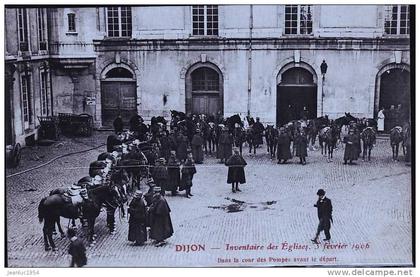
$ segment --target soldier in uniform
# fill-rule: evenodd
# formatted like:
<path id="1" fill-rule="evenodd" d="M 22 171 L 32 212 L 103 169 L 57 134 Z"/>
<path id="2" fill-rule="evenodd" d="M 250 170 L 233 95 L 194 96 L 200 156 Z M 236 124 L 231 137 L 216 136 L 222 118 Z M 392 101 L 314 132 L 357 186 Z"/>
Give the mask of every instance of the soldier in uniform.
<path id="1" fill-rule="evenodd" d="M 353 164 L 353 161 L 358 159 L 359 153 L 359 139 L 353 128 L 349 129 L 349 134 L 344 137 L 343 142 L 344 144 L 345 142 L 344 160 L 344 164 L 347 164 L 349 160 L 349 164 Z"/>
<path id="2" fill-rule="evenodd" d="M 228 172 L 227 184 L 232 184 L 232 193 L 241 192 L 239 188 L 239 183 L 243 185 L 246 181 L 244 168 L 247 164 L 243 157 L 239 154 L 239 151 L 236 147 L 234 150 L 234 154 L 226 161 L 225 165 L 229 167 Z"/>
<path id="3" fill-rule="evenodd" d="M 129 225 L 128 240 L 136 243 L 133 245 L 144 245 L 144 242 L 147 241 L 146 218 L 146 205 L 143 198 L 142 192 L 138 189 L 134 194 L 132 200 L 129 205 L 128 211 L 129 215 Z"/>
<path id="4" fill-rule="evenodd" d="M 165 240 L 173 235 L 174 230 L 172 224 L 170 214 L 171 210 L 165 198 L 161 193 L 161 187 L 154 187 L 154 193 L 153 200 L 148 212 L 150 216 L 150 238 L 154 240 L 155 246 L 158 247 L 162 246 L 166 243 Z"/>

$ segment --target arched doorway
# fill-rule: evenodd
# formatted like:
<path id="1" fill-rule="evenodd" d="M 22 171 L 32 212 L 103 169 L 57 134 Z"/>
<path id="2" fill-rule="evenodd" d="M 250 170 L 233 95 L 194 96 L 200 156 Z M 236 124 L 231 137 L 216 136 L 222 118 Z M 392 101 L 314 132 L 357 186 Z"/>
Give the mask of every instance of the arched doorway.
<path id="1" fill-rule="evenodd" d="M 305 107 L 306 107 L 308 118 L 315 118 L 317 115 L 317 87 L 313 73 L 302 67 L 292 67 L 280 72 L 277 81 L 277 111 L 276 120 L 278 127 L 292 120 L 299 119 L 301 118 Z"/>
<path id="2" fill-rule="evenodd" d="M 101 82 L 101 99 L 102 121 L 102 126 L 108 127 L 112 127 L 114 119 L 120 114 L 121 114 L 124 123 L 127 127 L 130 117 L 137 112 L 137 106 L 136 83 L 134 73 L 126 66 L 113 66 L 112 68 L 104 71 Z"/>
<path id="3" fill-rule="evenodd" d="M 409 120 L 411 104 L 410 99 L 410 72 L 402 68 L 388 68 L 380 76 L 379 87 L 380 85 L 378 106 L 376 110 L 377 111 L 381 108 L 385 108 L 385 130 L 388 131 L 396 125 L 400 125 Z"/>
<path id="4" fill-rule="evenodd" d="M 189 113 L 197 114 L 216 115 L 217 111 L 223 113 L 223 77 L 218 67 L 210 63 L 200 63 L 192 66 L 188 71 L 186 77 L 186 112 Z"/>

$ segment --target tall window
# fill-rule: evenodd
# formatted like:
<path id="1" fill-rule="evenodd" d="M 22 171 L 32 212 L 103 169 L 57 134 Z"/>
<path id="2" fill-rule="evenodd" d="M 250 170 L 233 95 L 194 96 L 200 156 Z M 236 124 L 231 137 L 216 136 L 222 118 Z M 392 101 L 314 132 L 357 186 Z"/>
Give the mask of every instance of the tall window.
<path id="1" fill-rule="evenodd" d="M 312 34 L 313 29 L 312 28 L 312 5 L 285 5 L 285 34 Z"/>
<path id="2" fill-rule="evenodd" d="M 45 9 L 41 8 L 39 8 L 38 10 L 37 8 L 38 26 L 38 30 L 39 46 L 39 50 L 47 50 L 47 39 L 45 19 Z"/>
<path id="3" fill-rule="evenodd" d="M 25 128 L 28 128 L 30 123 L 31 125 L 33 121 L 32 118 L 32 103 L 31 88 L 30 75 L 22 75 L 21 78 L 21 86 L 22 104 L 23 114 L 25 126 Z"/>
<path id="4" fill-rule="evenodd" d="M 192 8 L 193 35 L 212 36 L 218 36 L 218 5 L 193 5 Z"/>
<path id="5" fill-rule="evenodd" d="M 108 37 L 131 37 L 132 31 L 132 13 L 130 7 L 107 7 L 107 19 Z"/>
<path id="6" fill-rule="evenodd" d="M 205 91 L 219 91 L 219 74 L 215 71 L 212 69 L 206 67 L 202 67 L 197 69 L 193 71 L 191 75 L 192 81 L 192 91 L 194 92 Z"/>
<path id="7" fill-rule="evenodd" d="M 40 82 L 41 102 L 41 114 L 44 115 L 48 115 L 48 92 L 49 88 L 48 83 L 48 74 L 45 70 L 40 72 Z"/>
<path id="8" fill-rule="evenodd" d="M 68 15 L 67 13 L 68 21 L 68 32 L 76 32 L 76 27 L 75 14 L 73 13 L 69 13 Z"/>
<path id="9" fill-rule="evenodd" d="M 28 36 L 28 23 L 27 12 L 26 8 L 19 8 L 17 9 L 18 17 L 18 28 L 19 46 L 19 50 L 22 51 L 29 51 Z"/>
<path id="10" fill-rule="evenodd" d="M 385 14 L 384 19 L 385 17 L 384 28 L 386 34 L 393 34 L 397 35 L 404 34 L 409 34 L 409 5 L 391 5 L 389 6 L 385 6 Z"/>

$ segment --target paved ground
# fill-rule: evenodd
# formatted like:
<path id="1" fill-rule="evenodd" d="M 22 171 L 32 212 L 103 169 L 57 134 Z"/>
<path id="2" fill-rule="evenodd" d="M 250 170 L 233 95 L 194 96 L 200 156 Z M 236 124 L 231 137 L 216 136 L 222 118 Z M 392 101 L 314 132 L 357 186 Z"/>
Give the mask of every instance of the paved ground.
<path id="1" fill-rule="evenodd" d="M 343 149 L 339 149 L 331 164 L 317 151 L 310 151 L 307 166 L 298 165 L 297 158 L 285 165 L 277 165 L 261 147 L 255 155 L 245 154 L 247 183 L 241 187 L 242 192 L 234 194 L 226 182 L 227 168 L 209 156 L 203 165 L 198 165 L 192 192 L 195 196 L 189 199 L 180 196 L 167 196 L 175 232 L 165 247 L 157 248 L 149 242 L 143 247 L 132 246 L 127 240 L 128 224 L 125 219 L 117 220 L 117 234 L 109 235 L 105 226 L 105 212 L 97 222 L 98 244 L 88 248 L 89 266 L 228 266 L 343 265 L 382 265 L 411 264 L 412 241 L 411 186 L 411 169 L 402 162 L 392 162 L 388 139 L 379 139 L 371 162 L 361 162 L 352 166 L 342 164 Z M 7 241 L 9 266 L 16 267 L 46 266 L 51 267 L 66 267 L 69 263 L 69 257 L 66 253 L 68 241 L 56 235 L 55 240 L 59 248 L 58 252 L 45 252 L 43 247 L 42 228 L 37 219 L 37 207 L 39 202 L 52 188 L 65 187 L 87 174 L 87 166 L 106 148 L 103 146 L 93 150 L 59 159 L 39 169 L 7 179 Z M 49 147 L 25 148 L 21 167 L 6 172 L 7 176 L 43 163 L 61 154 L 89 149 L 104 143 L 107 133 L 101 132 L 90 138 L 69 139 Z M 309 242 L 317 227 L 316 209 L 312 206 L 317 201 L 316 192 L 321 187 L 325 189 L 334 206 L 331 244 L 318 247 Z M 190 252 L 175 251 L 177 245 L 203 245 L 205 250 Z M 237 246 L 249 245 L 259 250 L 233 250 Z M 234 203 L 241 211 L 229 212 L 227 207 Z M 67 220 L 62 220 L 62 225 L 67 226 Z M 78 233 L 83 236 L 83 229 Z"/>

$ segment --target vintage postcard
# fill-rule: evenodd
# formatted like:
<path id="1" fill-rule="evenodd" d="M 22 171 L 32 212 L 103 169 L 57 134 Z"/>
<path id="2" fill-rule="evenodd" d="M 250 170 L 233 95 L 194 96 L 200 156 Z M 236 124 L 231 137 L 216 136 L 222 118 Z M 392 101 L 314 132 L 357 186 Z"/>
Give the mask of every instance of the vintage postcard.
<path id="1" fill-rule="evenodd" d="M 413 38 L 414 6 L 404 4 L 390 5 L 245 4 L 113 5 L 98 5 L 21 6 L 6 5 L 4 9 L 6 179 L 6 267 L 283 267 L 287 266 L 352 267 L 413 266 L 413 185 L 411 128 L 414 115 Z"/>

